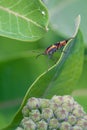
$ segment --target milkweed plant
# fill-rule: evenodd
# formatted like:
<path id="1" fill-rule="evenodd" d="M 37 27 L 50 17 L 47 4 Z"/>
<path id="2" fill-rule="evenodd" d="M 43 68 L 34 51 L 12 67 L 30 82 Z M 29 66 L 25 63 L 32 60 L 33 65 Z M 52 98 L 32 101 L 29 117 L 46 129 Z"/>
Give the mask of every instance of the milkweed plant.
<path id="1" fill-rule="evenodd" d="M 68 39 L 62 36 L 61 37 L 62 40 L 56 42 L 49 46 L 47 46 L 45 50 L 36 57 L 40 58 L 38 56 L 42 55 L 47 56 L 51 61 L 54 56 L 54 53 L 62 48 L 61 54 L 60 55 L 56 62 L 36 78 L 36 79 L 31 85 L 27 91 L 24 98 L 22 103 L 19 109 L 16 113 L 9 125 L 2 129 L 3 130 L 87 130 L 87 114 L 84 109 L 74 98 L 71 94 L 75 88 L 74 87 L 77 82 L 79 79 L 82 72 L 83 65 L 84 45 L 82 33 L 80 29 L 80 25 L 81 17 L 82 16 L 78 15 L 75 21 L 74 32 Z M 34 43 L 32 42 L 39 41 L 43 36 L 45 39 L 45 35 L 51 29 L 53 29 L 54 25 L 52 25 L 51 21 L 53 21 L 53 18 L 49 18 L 49 14 L 48 12 L 49 10 L 51 16 L 50 17 L 52 17 L 53 13 L 52 15 L 49 8 L 43 1 L 39 0 L 14 0 L 5 0 L 1 0 L 0 3 L 0 35 L 6 37 L 26 42 L 29 42 L 29 44 Z M 33 52 L 28 52 L 29 56 L 33 55 Z M 60 27 L 60 24 L 56 25 Z M 42 67 L 41 65 L 39 68 Z M 38 44 L 38 42 L 35 43 Z M 43 62 L 42 59 L 41 62 Z M 55 19 L 54 20 L 56 23 Z"/>

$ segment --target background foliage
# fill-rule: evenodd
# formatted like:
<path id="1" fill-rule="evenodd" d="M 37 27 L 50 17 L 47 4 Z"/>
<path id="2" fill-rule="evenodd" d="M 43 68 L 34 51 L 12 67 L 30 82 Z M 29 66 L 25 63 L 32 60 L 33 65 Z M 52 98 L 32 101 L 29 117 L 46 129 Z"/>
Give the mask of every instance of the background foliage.
<path id="1" fill-rule="evenodd" d="M 50 17 L 49 21 L 50 23 L 49 31 L 46 34 L 46 30 L 48 22 L 48 15 L 47 10 L 43 4 L 43 3 L 38 0 L 36 1 L 35 7 L 39 8 L 45 11 L 45 19 L 42 19 L 44 14 L 43 13 L 39 16 L 37 13 L 41 13 L 39 11 L 35 11 L 31 18 L 31 19 L 35 17 L 34 22 L 38 22 L 39 21 L 41 26 L 43 27 L 45 31 L 43 31 L 38 28 L 40 32 L 38 32 L 39 35 L 41 31 L 41 34 L 39 38 L 35 39 L 28 39 L 28 40 L 33 42 L 27 42 L 21 41 L 10 39 L 11 37 L 14 38 L 13 36 L 5 34 L 2 34 L 1 27 L 0 30 L 0 34 L 1 34 L 10 38 L 2 37 L 0 37 L 0 128 L 1 128 L 8 124 L 13 117 L 14 114 L 18 109 L 26 92 L 29 87 L 39 75 L 49 68 L 48 67 L 54 64 L 54 63 L 55 62 L 50 60 L 46 57 L 42 56 L 37 59 L 35 58 L 38 53 L 49 45 L 61 40 L 67 37 L 70 37 L 74 31 L 74 20 L 78 14 L 81 14 L 81 26 L 80 28 L 82 32 L 84 38 L 85 44 L 84 43 L 85 48 L 84 59 L 83 67 L 80 79 L 76 82 L 78 83 L 73 86 L 75 89 L 72 93 L 72 94 L 80 104 L 82 104 L 85 109 L 86 112 L 87 110 L 87 81 L 86 82 L 87 73 L 86 68 L 87 70 L 87 46 L 86 48 L 87 43 L 87 39 L 86 34 L 87 36 L 86 27 L 86 23 L 87 19 L 86 14 L 86 5 L 87 1 L 85 0 L 85 2 L 79 0 L 75 1 L 75 0 L 68 1 L 68 0 L 65 2 L 64 0 L 60 1 L 61 0 L 57 0 L 51 1 L 53 0 L 47 0 L 45 1 L 45 5 L 47 6 Z M 5 18 L 5 23 L 4 27 L 6 28 L 7 26 L 7 32 L 9 28 L 7 23 L 9 22 L 6 17 L 7 16 L 11 17 L 10 16 L 10 15 L 2 13 L 2 12 L 2 10 L 0 10 L 0 16 L 2 14 L 2 18 L 4 16 L 3 22 Z M 8 6 L 8 0 L 6 4 L 5 2 L 7 1 L 3 0 L 3 2 L 4 6 Z M 59 53 L 54 56 L 56 57 L 60 57 L 60 53 Z M 78 58 L 77 63 L 77 67 L 80 60 Z M 21 0 L 20 8 L 21 6 L 22 8 L 22 3 L 23 1 Z M 34 31 L 38 29 L 36 29 L 32 27 L 32 30 Z M 25 27 L 27 30 L 27 26 L 25 22 Z M 2 4 L 0 0 L 0 8 Z M 16 34 L 20 36 L 19 40 L 21 38 L 22 38 L 19 34 Z M 33 9 L 34 5 L 30 7 L 33 7 L 31 10 Z M 80 54 L 81 52 L 82 51 L 78 52 Z M 48 62 L 49 60 L 49 65 L 48 66 Z M 35 16 L 37 14 L 37 18 Z M 16 36 L 16 38 L 14 39 L 18 39 Z M 24 40 L 26 39 L 22 39 L 20 40 Z M 66 78 L 68 75 L 67 73 Z M 26 29 L 25 32 L 27 32 Z M 41 22 L 44 21 L 43 23 Z M 24 22 L 23 25 L 24 27 Z M 36 40 L 39 39 L 41 40 Z M 73 61 L 74 63 L 74 58 Z"/>

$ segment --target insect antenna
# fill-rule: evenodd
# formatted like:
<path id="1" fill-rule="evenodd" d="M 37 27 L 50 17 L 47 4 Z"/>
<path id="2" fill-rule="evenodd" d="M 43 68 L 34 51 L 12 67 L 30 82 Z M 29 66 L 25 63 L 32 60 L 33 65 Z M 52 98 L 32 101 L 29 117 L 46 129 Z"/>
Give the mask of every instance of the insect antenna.
<path id="1" fill-rule="evenodd" d="M 37 55 L 36 58 L 36 60 L 39 56 L 44 55 L 46 54 L 43 53 L 41 53 Z"/>

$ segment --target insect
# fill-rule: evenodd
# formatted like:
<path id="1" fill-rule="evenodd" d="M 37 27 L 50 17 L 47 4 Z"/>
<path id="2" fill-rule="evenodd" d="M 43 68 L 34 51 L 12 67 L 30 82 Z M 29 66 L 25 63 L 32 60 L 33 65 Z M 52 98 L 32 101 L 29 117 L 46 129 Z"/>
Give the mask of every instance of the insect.
<path id="1" fill-rule="evenodd" d="M 58 50 L 61 50 L 63 52 L 65 52 L 61 49 L 63 49 L 63 48 L 71 38 L 72 40 L 73 38 L 73 37 L 66 40 L 61 41 L 49 46 L 43 53 L 41 53 L 35 57 L 37 58 L 41 55 L 48 55 L 50 59 L 51 57 L 52 59 L 53 54 Z"/>

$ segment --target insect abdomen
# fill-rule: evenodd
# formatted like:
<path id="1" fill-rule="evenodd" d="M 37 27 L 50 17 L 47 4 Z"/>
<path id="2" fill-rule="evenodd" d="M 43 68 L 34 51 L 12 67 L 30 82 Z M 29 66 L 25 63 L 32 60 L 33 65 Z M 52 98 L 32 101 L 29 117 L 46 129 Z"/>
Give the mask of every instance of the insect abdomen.
<path id="1" fill-rule="evenodd" d="M 46 54 L 50 55 L 54 53 L 55 51 L 56 53 L 57 47 L 56 45 L 51 45 L 53 46 L 48 47 L 45 52 Z"/>

